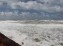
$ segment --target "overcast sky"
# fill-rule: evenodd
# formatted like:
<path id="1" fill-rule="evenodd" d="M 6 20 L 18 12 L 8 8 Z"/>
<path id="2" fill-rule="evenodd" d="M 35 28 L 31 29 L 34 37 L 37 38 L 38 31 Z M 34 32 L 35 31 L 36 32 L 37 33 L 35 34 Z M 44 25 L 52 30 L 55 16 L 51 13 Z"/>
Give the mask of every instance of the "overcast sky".
<path id="1" fill-rule="evenodd" d="M 63 0 L 0 0 L 0 18 L 3 19 L 1 18 L 6 18 L 11 19 L 13 16 L 13 19 L 59 19 L 57 20 L 62 19 L 63 19 Z"/>

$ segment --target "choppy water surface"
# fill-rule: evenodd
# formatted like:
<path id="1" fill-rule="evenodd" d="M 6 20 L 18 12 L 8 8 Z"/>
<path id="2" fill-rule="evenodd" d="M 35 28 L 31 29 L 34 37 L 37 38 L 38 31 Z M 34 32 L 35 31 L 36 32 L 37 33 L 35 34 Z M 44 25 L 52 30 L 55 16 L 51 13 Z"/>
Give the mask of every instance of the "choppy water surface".
<path id="1" fill-rule="evenodd" d="M 26 37 L 27 36 L 27 38 L 24 41 L 23 38 L 21 40 L 23 40 L 24 44 L 23 46 L 63 46 L 63 24 L 51 24 L 51 23 L 50 24 L 47 24 L 45 23 L 45 24 L 31 24 L 31 23 L 27 24 L 26 23 L 23 24 L 23 23 L 20 22 L 19 21 L 2 21 L 0 22 L 0 32 L 2 32 L 3 31 L 5 33 L 5 32 L 8 33 L 8 32 L 11 32 L 11 34 L 15 35 L 15 38 L 18 39 L 18 38 L 16 38 L 16 36 L 18 37 L 21 38 L 20 36 L 18 36 L 19 33 L 21 33 L 21 34 L 23 37 Z M 18 43 L 20 44 L 19 42 L 20 42 L 20 39 L 18 40 Z M 16 32 L 16 35 L 14 34 L 14 32 Z M 25 34 L 25 35 L 22 35 L 22 34 Z M 20 32 L 18 33 L 18 32 Z M 25 36 L 25 35 L 27 35 Z M 16 31 L 17 31 L 17 32 Z M 12 32 L 13 32 L 13 33 Z M 9 36 L 9 35 L 8 36 Z M 16 40 L 17 41 L 17 40 Z"/>

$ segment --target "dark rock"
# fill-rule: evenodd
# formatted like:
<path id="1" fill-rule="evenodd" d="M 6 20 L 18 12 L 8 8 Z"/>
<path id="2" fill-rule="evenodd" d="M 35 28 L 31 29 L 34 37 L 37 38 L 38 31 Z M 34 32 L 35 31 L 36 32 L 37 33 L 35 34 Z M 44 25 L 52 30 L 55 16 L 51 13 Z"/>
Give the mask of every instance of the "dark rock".
<path id="1" fill-rule="evenodd" d="M 37 38 L 33 39 L 37 42 L 39 42 L 41 41 Z"/>
<path id="2" fill-rule="evenodd" d="M 63 43 L 58 43 L 62 46 L 63 46 Z"/>

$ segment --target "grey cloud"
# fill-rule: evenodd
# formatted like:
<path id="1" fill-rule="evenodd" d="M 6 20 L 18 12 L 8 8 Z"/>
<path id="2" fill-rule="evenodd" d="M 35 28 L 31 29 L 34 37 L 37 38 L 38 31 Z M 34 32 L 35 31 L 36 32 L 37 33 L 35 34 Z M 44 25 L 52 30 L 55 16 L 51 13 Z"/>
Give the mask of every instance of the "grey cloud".
<path id="1" fill-rule="evenodd" d="M 35 10 L 40 11 L 53 12 L 63 12 L 63 0 L 0 0 L 0 2 L 3 1 L 3 2 L 7 2 L 7 3 L 10 7 L 12 9 L 21 9 L 28 10 L 32 9 Z M 0 4 L 1 6 L 1 2 Z"/>
<path id="2" fill-rule="evenodd" d="M 37 3 L 37 1 L 29 1 L 25 3 L 25 2 L 16 2 L 16 3 L 13 3 L 11 5 L 11 7 L 15 9 L 23 8 L 23 9 L 30 10 L 30 9 L 33 9 L 38 11 L 47 11 L 47 12 L 62 12 L 63 11 L 63 7 L 61 7 L 60 5 L 53 5 L 54 3 L 51 4 L 51 3 L 45 3 L 45 4 Z M 61 4 L 60 2 L 59 4 Z M 54 1 L 53 1 L 54 2 Z M 52 6 L 51 5 L 52 5 Z M 19 7 L 18 7 L 19 6 Z"/>

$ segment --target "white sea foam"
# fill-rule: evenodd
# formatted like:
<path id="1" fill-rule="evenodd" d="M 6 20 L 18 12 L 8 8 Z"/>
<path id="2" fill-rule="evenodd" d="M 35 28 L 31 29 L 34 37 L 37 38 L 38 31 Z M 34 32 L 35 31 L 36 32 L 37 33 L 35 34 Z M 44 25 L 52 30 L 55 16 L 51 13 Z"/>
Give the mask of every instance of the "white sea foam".
<path id="1" fill-rule="evenodd" d="M 20 23 L 17 21 L 1 21 L 0 24 L 0 32 L 7 36 L 9 38 L 13 40 L 19 44 L 22 45 L 21 43 L 24 42 L 24 45 L 22 46 L 52 46 L 52 45 L 56 46 L 60 46 L 62 45 L 59 43 L 63 43 L 63 24 L 29 24 L 31 23 L 27 24 Z M 40 41 L 36 42 L 35 38 L 36 40 L 36 38 Z"/>

